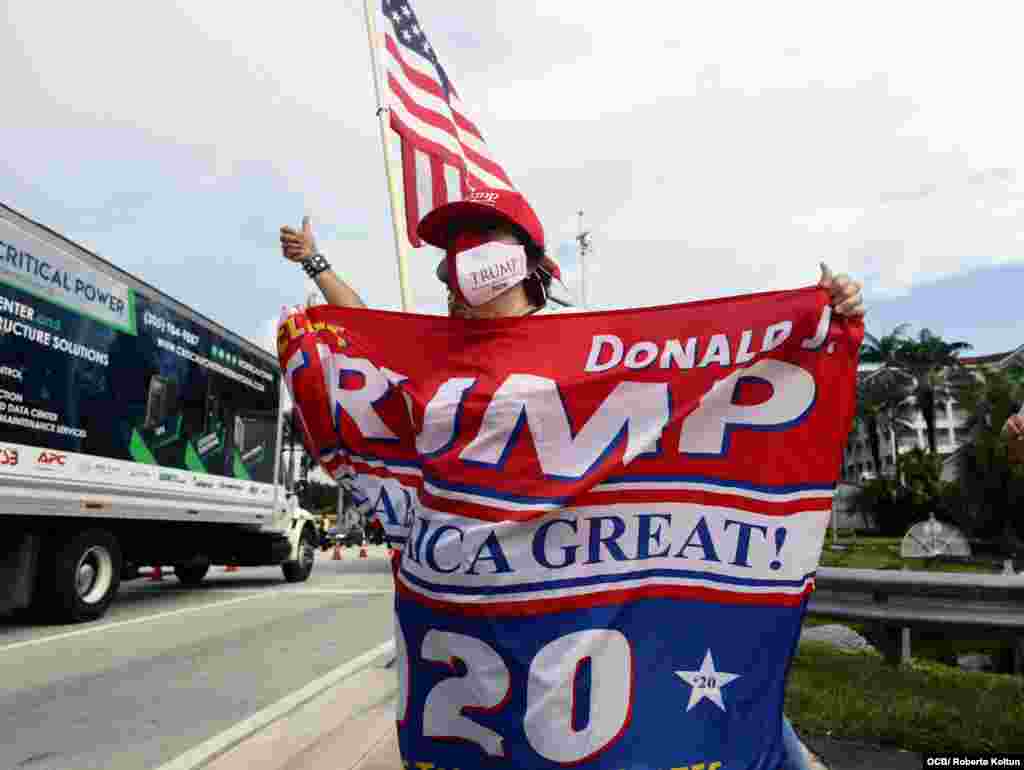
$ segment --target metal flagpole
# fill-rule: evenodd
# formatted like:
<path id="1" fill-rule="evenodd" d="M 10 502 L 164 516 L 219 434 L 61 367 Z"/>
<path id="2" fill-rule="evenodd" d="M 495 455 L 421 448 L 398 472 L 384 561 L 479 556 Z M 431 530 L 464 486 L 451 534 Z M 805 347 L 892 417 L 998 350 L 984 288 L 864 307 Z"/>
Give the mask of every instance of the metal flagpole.
<path id="1" fill-rule="evenodd" d="M 304 287 L 306 296 L 306 307 L 309 308 L 322 304 L 320 291 L 315 281 L 307 278 L 304 283 Z"/>
<path id="2" fill-rule="evenodd" d="M 406 239 L 403 233 L 401 224 L 404 220 L 404 209 L 399 188 L 394 174 L 390 145 L 388 141 L 389 121 L 389 111 L 382 98 L 381 73 L 377 56 L 378 48 L 378 39 L 374 22 L 375 14 L 371 4 L 372 0 L 364 0 L 364 4 L 375 90 L 378 108 L 377 113 L 384 156 L 397 258 L 403 311 L 408 311 L 412 305 L 408 276 L 406 248 Z"/>

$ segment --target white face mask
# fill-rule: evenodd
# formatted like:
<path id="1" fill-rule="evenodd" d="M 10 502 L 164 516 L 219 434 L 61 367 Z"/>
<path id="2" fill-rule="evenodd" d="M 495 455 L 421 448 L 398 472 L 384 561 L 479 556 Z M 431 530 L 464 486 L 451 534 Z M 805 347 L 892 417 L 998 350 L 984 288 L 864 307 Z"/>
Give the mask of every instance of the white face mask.
<path id="1" fill-rule="evenodd" d="M 455 277 L 459 291 L 469 306 L 477 307 L 488 302 L 524 280 L 527 276 L 527 257 L 522 246 L 499 242 L 490 242 L 459 253 L 455 257 L 456 266 Z"/>

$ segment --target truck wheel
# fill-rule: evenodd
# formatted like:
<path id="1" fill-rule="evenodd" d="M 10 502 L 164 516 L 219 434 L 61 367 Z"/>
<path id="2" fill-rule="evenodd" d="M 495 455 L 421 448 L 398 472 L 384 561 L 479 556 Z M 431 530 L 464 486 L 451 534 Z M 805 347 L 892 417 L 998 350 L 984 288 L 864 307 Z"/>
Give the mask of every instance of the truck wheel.
<path id="1" fill-rule="evenodd" d="M 315 557 L 316 538 L 308 527 L 303 530 L 299 545 L 299 559 L 295 561 L 287 561 L 282 564 L 282 570 L 285 580 L 290 583 L 303 582 L 307 580 L 313 569 Z"/>
<path id="2" fill-rule="evenodd" d="M 59 619 L 70 622 L 80 622 L 98 619 L 104 614 L 118 591 L 122 566 L 122 559 L 119 545 L 115 537 L 105 530 L 91 529 L 79 533 L 58 547 L 50 564 L 47 598 L 48 609 Z"/>
<path id="3" fill-rule="evenodd" d="M 208 572 L 211 565 L 209 561 L 203 560 L 188 563 L 175 565 L 174 570 L 175 575 L 180 582 L 185 586 L 194 587 L 201 584 Z"/>

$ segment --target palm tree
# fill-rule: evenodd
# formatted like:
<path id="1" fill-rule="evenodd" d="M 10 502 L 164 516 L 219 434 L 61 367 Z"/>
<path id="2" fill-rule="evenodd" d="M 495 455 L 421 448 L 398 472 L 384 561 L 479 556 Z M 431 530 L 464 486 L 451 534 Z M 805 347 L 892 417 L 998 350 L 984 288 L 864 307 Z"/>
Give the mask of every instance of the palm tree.
<path id="1" fill-rule="evenodd" d="M 894 352 L 894 365 L 913 376 L 915 381 L 914 396 L 926 425 L 929 449 L 932 454 L 937 454 L 936 424 L 936 404 L 939 398 L 951 396 L 954 378 L 951 371 L 959 367 L 959 353 L 972 347 L 968 342 L 947 342 L 926 328 L 921 330 L 917 339 L 905 338 Z"/>
<path id="2" fill-rule="evenodd" d="M 909 339 L 905 333 L 910 324 L 905 323 L 898 326 L 890 333 L 879 338 L 866 332 L 860 353 L 860 361 L 868 363 L 879 363 L 886 367 L 899 368 L 898 355 L 901 348 Z"/>
<path id="3" fill-rule="evenodd" d="M 880 473 L 882 469 L 881 450 L 881 436 L 893 430 L 898 422 L 897 410 L 912 394 L 912 388 L 908 377 L 897 369 L 873 372 L 858 383 L 858 394 L 857 417 L 863 424 L 867 433 L 870 449 L 876 470 Z"/>

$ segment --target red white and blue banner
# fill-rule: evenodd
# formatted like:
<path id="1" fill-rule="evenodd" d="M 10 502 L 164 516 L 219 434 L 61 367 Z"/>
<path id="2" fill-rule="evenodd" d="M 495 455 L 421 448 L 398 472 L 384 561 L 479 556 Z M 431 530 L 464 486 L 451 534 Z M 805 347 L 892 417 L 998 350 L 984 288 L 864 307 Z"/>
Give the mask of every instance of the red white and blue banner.
<path id="1" fill-rule="evenodd" d="M 823 544 L 843 450 L 855 410 L 855 375 L 863 324 L 832 317 L 825 290 L 808 288 L 647 309 L 475 321 L 324 306 L 284 314 L 278 336 L 281 365 L 311 441 L 331 475 L 353 471 L 391 539 L 404 544 L 395 564 L 400 746 L 406 764 L 439 768 L 677 768 L 777 770 L 782 760 L 781 721 L 785 681 Z"/>

